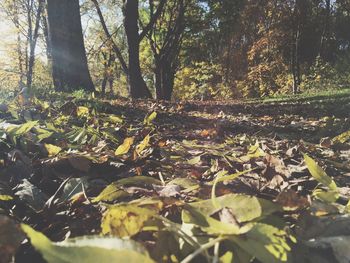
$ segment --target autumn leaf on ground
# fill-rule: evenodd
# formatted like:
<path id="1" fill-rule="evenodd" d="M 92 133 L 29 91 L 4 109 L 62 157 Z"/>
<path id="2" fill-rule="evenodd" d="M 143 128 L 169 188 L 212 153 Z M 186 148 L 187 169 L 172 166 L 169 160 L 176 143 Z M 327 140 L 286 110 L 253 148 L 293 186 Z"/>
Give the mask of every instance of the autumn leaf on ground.
<path id="1" fill-rule="evenodd" d="M 131 137 L 124 139 L 123 145 L 122 143 L 117 149 L 116 148 L 115 155 L 118 156 L 123 155 L 128 153 L 131 147 L 134 142 L 134 138 L 132 137 Z"/>

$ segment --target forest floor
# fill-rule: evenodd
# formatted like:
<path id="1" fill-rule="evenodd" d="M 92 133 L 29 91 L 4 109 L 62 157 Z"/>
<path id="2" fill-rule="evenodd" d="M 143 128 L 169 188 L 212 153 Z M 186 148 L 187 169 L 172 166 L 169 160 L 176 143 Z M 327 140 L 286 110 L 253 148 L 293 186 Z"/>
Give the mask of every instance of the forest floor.
<path id="1" fill-rule="evenodd" d="M 349 262 L 350 220 L 350 94 L 342 94 L 242 102 L 195 102 L 173 103 L 164 102 L 87 99 L 68 97 L 45 99 L 32 98 L 30 102 L 17 100 L 0 107 L 0 262 L 6 262 L 15 255 L 16 262 L 42 262 L 43 258 L 49 262 L 109 262 L 119 256 L 120 261 L 151 262 L 261 262 Z M 25 235 L 32 240 L 23 242 Z"/>

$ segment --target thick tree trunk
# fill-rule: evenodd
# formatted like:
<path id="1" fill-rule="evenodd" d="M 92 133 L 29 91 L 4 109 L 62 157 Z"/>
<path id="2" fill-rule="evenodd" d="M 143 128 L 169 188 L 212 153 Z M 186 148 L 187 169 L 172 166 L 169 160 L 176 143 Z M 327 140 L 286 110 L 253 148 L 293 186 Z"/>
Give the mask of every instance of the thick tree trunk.
<path id="1" fill-rule="evenodd" d="M 83 38 L 80 14 L 79 0 L 48 0 L 48 18 L 49 36 L 51 41 L 52 63 L 53 78 L 55 89 L 59 91 L 71 91 L 81 89 L 88 91 L 95 91 L 87 65 L 87 60 Z"/>
<path id="2" fill-rule="evenodd" d="M 52 62 L 52 53 L 51 44 L 48 31 L 47 16 L 47 14 L 44 9 L 42 20 L 42 22 L 43 34 L 45 39 L 46 45 L 46 55 L 48 63 L 48 64 L 51 68 Z"/>
<path id="3" fill-rule="evenodd" d="M 140 39 L 138 23 L 139 14 L 138 5 L 138 0 L 124 0 L 124 26 L 128 44 L 129 64 L 128 79 L 129 77 L 129 91 L 132 98 L 150 98 L 152 97 L 142 76 L 140 64 L 139 51 L 140 53 Z"/>

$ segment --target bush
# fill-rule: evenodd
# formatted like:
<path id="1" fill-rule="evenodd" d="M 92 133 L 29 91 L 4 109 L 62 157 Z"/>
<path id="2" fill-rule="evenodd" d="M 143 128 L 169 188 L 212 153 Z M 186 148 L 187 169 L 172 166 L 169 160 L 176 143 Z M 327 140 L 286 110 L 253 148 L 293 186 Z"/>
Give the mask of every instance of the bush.
<path id="1" fill-rule="evenodd" d="M 233 97 L 233 93 L 231 89 L 223 83 L 223 70 L 221 65 L 216 64 L 212 64 L 205 62 L 198 63 L 194 63 L 192 66 L 186 67 L 179 71 L 176 76 L 174 88 L 174 99 L 205 100 L 209 100 L 213 99 L 217 100 L 228 99 Z"/>

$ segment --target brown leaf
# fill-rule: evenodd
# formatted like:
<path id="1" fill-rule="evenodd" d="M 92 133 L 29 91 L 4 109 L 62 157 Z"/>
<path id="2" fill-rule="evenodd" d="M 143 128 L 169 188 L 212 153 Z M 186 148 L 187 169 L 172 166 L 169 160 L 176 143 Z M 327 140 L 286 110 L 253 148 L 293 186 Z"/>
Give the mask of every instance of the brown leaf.
<path id="1" fill-rule="evenodd" d="M 89 171 L 91 167 L 91 163 L 90 160 L 85 157 L 81 156 L 75 156 L 73 157 L 69 157 L 68 160 L 71 165 L 76 169 L 83 172 L 87 172 Z"/>
<path id="2" fill-rule="evenodd" d="M 12 258 L 16 251 L 19 246 L 24 239 L 24 235 L 17 224 L 16 224 L 9 218 L 5 216 L 0 215 L 0 262 L 12 262 L 11 258 Z"/>
<path id="3" fill-rule="evenodd" d="M 310 205 L 308 199 L 304 197 L 298 195 L 294 190 L 290 189 L 280 193 L 277 197 L 276 202 L 281 205 L 287 210 L 289 210 L 293 211 L 302 209 L 309 206 Z"/>

